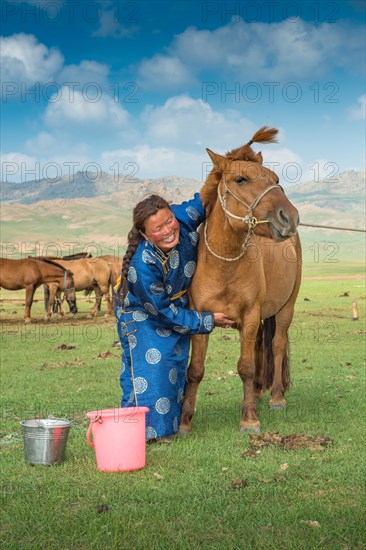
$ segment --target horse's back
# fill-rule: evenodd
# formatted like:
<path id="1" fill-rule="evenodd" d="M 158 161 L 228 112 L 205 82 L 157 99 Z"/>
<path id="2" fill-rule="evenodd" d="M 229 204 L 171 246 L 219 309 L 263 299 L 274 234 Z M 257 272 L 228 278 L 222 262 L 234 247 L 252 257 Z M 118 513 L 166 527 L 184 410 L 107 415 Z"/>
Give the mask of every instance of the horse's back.
<path id="1" fill-rule="evenodd" d="M 33 284 L 37 284 L 40 277 L 40 273 L 37 265 L 34 260 L 26 259 L 14 259 L 0 258 L 0 287 L 9 290 L 19 290 Z"/>

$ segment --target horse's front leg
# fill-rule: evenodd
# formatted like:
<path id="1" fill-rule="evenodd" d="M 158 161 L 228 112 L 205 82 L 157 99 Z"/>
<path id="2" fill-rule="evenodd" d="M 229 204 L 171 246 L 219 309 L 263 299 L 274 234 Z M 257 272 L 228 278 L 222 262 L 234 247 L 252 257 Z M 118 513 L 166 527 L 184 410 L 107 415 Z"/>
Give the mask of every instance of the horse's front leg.
<path id="1" fill-rule="evenodd" d="M 259 316 L 252 316 L 247 318 L 243 324 L 240 335 L 241 345 L 240 357 L 237 366 L 239 375 L 242 379 L 244 396 L 242 404 L 242 417 L 240 423 L 240 430 L 243 432 L 260 432 L 260 422 L 257 416 L 256 411 L 255 390 L 254 386 L 255 378 L 255 343 L 260 321 Z"/>
<path id="2" fill-rule="evenodd" d="M 31 308 L 36 288 L 36 286 L 34 285 L 29 285 L 25 288 L 26 292 L 25 307 L 24 315 L 24 319 L 25 323 L 30 323 L 31 321 L 31 317 L 30 312 L 31 314 Z"/>
<path id="3" fill-rule="evenodd" d="M 208 335 L 194 335 L 191 339 L 192 344 L 191 359 L 187 374 L 187 383 L 185 391 L 185 395 L 182 408 L 181 420 L 179 430 L 179 435 L 186 435 L 190 433 L 191 429 L 191 424 L 195 411 L 195 406 L 197 395 L 198 387 L 204 375 L 204 361 L 208 344 Z"/>
<path id="4" fill-rule="evenodd" d="M 55 306 L 54 308 L 57 312 L 57 308 L 61 317 L 65 315 L 65 312 L 62 305 L 63 300 L 62 297 L 61 290 L 58 290 L 56 294 L 55 302 Z"/>
<path id="5" fill-rule="evenodd" d="M 45 317 L 45 321 L 50 321 L 53 311 L 55 301 L 55 297 L 58 289 L 58 284 L 56 283 L 51 283 L 48 285 L 49 291 L 48 305 Z"/>

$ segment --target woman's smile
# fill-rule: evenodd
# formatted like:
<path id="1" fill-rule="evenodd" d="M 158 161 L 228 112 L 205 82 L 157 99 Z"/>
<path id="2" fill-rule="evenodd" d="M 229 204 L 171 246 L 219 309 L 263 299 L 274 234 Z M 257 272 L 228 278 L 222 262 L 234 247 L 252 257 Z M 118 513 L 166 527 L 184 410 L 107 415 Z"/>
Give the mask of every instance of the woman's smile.
<path id="1" fill-rule="evenodd" d="M 179 222 L 169 208 L 160 209 L 155 215 L 149 217 L 145 225 L 145 231 L 142 235 L 153 244 L 159 248 L 164 252 L 167 252 L 176 246 L 179 242 L 180 230 Z"/>

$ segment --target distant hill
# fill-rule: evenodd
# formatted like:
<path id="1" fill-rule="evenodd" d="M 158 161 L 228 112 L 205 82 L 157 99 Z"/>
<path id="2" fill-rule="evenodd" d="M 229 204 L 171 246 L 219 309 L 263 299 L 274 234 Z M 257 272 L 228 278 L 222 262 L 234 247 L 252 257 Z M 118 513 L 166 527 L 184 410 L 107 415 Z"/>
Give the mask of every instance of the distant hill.
<path id="1" fill-rule="evenodd" d="M 365 228 L 365 212 L 366 200 L 365 171 L 347 171 L 338 175 L 335 181 L 306 182 L 286 189 L 286 193 L 299 210 L 301 220 L 303 221 L 333 225 L 360 228 Z"/>
<path id="2" fill-rule="evenodd" d="M 154 179 L 115 182 L 112 176 L 104 174 L 99 181 L 87 183 L 80 173 L 73 183 L 61 182 L 54 183 L 45 181 L 2 185 L 1 228 L 2 255 L 32 253 L 58 254 L 62 250 L 64 254 L 88 250 L 95 255 L 103 252 L 123 254 L 127 234 L 131 225 L 131 212 L 134 205 L 145 196 L 153 192 L 159 193 L 170 201 L 177 202 L 190 198 L 202 185 L 201 181 L 173 176 Z M 341 173 L 336 182 L 308 182 L 286 188 L 286 193 L 299 210 L 301 222 L 342 227 L 365 228 L 365 172 L 350 172 Z M 314 243 L 338 242 L 340 258 L 364 257 L 365 234 L 327 230 L 300 228 L 305 256 L 312 258 Z"/>
<path id="3" fill-rule="evenodd" d="M 103 172 L 99 174 L 78 172 L 71 178 L 64 176 L 56 180 L 48 179 L 36 180 L 19 183 L 9 182 L 1 182 L 1 202 L 19 202 L 25 204 L 31 204 L 41 201 L 46 201 L 58 199 L 69 199 L 92 198 L 111 195 L 117 192 L 127 192 L 131 198 L 139 197 L 145 194 L 155 192 L 174 195 L 182 189 L 186 191 L 198 190 L 202 184 L 199 180 L 195 180 L 173 176 L 166 176 L 159 179 L 142 180 L 132 177 L 117 177 Z"/>

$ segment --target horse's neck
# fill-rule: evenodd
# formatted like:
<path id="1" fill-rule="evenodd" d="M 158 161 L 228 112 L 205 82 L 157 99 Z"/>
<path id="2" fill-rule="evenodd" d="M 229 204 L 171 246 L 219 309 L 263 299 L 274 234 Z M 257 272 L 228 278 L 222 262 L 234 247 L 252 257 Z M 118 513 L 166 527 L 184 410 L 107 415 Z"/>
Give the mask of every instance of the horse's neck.
<path id="1" fill-rule="evenodd" d="M 218 199 L 217 200 L 207 220 L 207 231 L 209 242 L 213 244 L 230 247 L 232 248 L 236 247 L 238 243 L 243 243 L 248 231 L 248 226 L 241 222 L 234 222 L 237 227 L 233 228 L 230 222 L 229 216 L 224 211 Z"/>
<path id="2" fill-rule="evenodd" d="M 63 275 L 64 277 L 64 271 L 60 268 L 55 267 L 57 266 L 48 265 L 47 268 L 49 269 L 42 269 L 43 273 L 44 282 L 51 282 L 56 280 L 54 279 L 59 279 L 62 281 Z"/>

